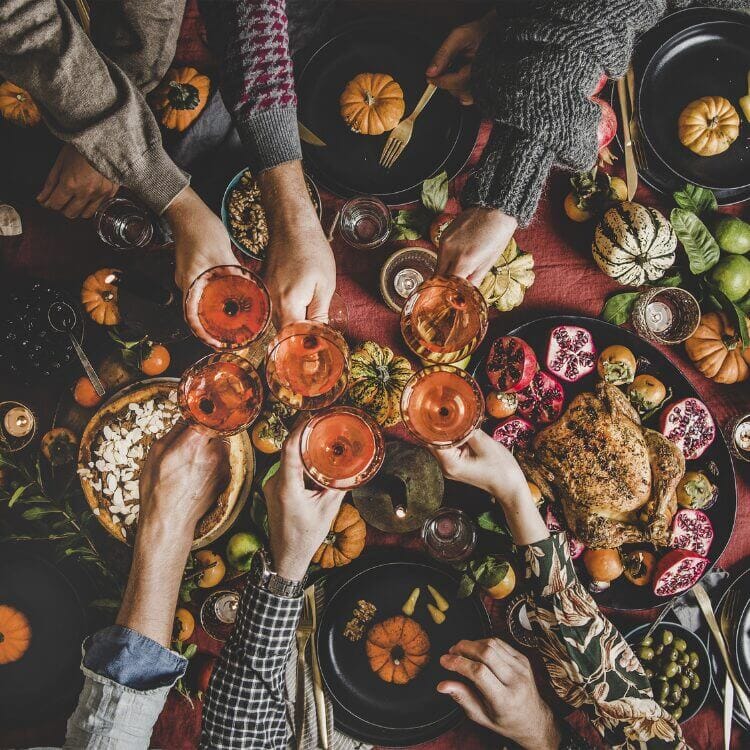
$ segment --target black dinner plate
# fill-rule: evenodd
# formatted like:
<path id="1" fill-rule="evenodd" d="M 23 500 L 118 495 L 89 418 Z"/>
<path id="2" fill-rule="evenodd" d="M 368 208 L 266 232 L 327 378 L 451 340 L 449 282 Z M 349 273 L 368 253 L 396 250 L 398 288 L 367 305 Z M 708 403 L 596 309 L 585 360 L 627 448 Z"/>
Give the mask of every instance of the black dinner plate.
<path id="1" fill-rule="evenodd" d="M 713 636 L 708 629 L 706 641 L 711 663 L 713 688 L 719 700 L 723 706 L 726 670 L 718 648 L 713 642 Z M 727 588 L 719 599 L 714 608 L 715 613 L 720 614 L 729 590 L 736 587 L 741 587 L 745 596 L 750 596 L 750 567 L 746 567 Z M 750 731 L 750 717 L 746 716 L 739 701 L 735 697 L 733 718 L 734 722 L 746 731 Z M 742 679 L 747 682 L 749 675 L 742 674 Z"/>
<path id="2" fill-rule="evenodd" d="M 439 657 L 461 639 L 482 639 L 491 634 L 490 619 L 477 595 L 460 600 L 456 596 L 460 575 L 453 569 L 441 566 L 424 556 L 402 550 L 384 549 L 367 555 L 326 580 L 326 602 L 317 634 L 321 673 L 333 702 L 336 727 L 358 740 L 391 746 L 406 746 L 434 739 L 463 721 L 463 713 L 451 698 L 436 692 L 436 686 L 441 680 L 456 677 L 439 666 Z M 417 676 L 406 685 L 395 685 L 384 682 L 370 669 L 365 652 L 365 638 L 353 644 L 341 634 L 360 598 L 373 603 L 378 608 L 372 624 L 401 614 L 401 608 L 415 586 L 423 589 L 413 617 L 425 630 L 431 642 L 429 662 Z M 425 605 L 433 600 L 425 587 L 429 584 L 438 589 L 450 602 L 445 621 L 440 626 L 433 622 Z"/>
<path id="3" fill-rule="evenodd" d="M 82 679 L 79 667 L 82 641 L 86 631 L 85 613 L 72 586 L 57 568 L 43 558 L 26 553 L 14 546 L 0 552 L 0 603 L 14 607 L 26 615 L 32 632 L 31 642 L 26 653 L 16 662 L 0 666 L 0 727 L 19 725 L 31 719 L 36 721 L 72 705 L 81 687 Z"/>
<path id="4" fill-rule="evenodd" d="M 692 24 L 669 37 L 655 52 L 646 66 L 642 76 L 638 96 L 638 110 L 642 131 L 656 155 L 676 174 L 685 180 L 712 189 L 735 190 L 750 186 L 750 128 L 739 108 L 738 99 L 747 93 L 747 73 L 750 68 L 750 19 L 718 20 Z M 680 114 L 687 104 L 702 96 L 725 96 L 739 111 L 741 124 L 739 136 L 724 153 L 710 157 L 699 156 L 681 144 L 677 134 L 677 124 Z"/>
<path id="5" fill-rule="evenodd" d="M 639 372 L 647 372 L 661 379 L 673 392 L 672 402 L 687 397 L 702 398 L 674 364 L 656 348 L 632 332 L 597 319 L 580 316 L 551 316 L 526 323 L 510 331 L 505 331 L 501 319 L 493 320 L 482 345 L 475 354 L 469 367 L 485 394 L 492 389 L 486 377 L 484 365 L 489 348 L 494 340 L 503 335 L 517 336 L 527 342 L 533 349 L 543 369 L 550 330 L 559 325 L 575 325 L 584 327 L 591 332 L 598 351 L 614 344 L 626 345 L 645 364 L 639 364 Z M 730 539 L 734 527 L 737 504 L 737 495 L 734 471 L 729 450 L 720 429 L 716 423 L 716 439 L 699 460 L 687 462 L 687 470 L 697 470 L 714 462 L 718 475 L 716 479 L 720 498 L 714 506 L 706 511 L 713 525 L 715 535 L 708 557 L 712 565 L 721 555 Z M 624 611 L 632 611 L 662 607 L 671 600 L 667 597 L 656 597 L 649 586 L 638 587 L 629 583 L 623 576 L 611 583 L 610 588 L 596 595 L 597 602 L 601 606 Z M 563 383 L 567 405 L 574 396 L 583 391 L 593 389 L 596 379 L 595 374 L 591 374 L 574 383 Z M 579 574 L 584 581 L 589 579 L 584 567 L 580 561 L 576 563 Z M 645 426 L 658 430 L 658 415 L 645 422 Z M 486 431 L 491 434 L 498 420 L 489 420 L 485 424 Z"/>
<path id="6" fill-rule="evenodd" d="M 737 12 L 724 9 L 707 7 L 698 7 L 680 10 L 666 16 L 639 39 L 634 51 L 632 62 L 637 85 L 641 80 L 645 68 L 658 48 L 673 36 L 696 24 L 714 21 L 731 21 L 744 20 L 745 16 Z M 642 144 L 646 156 L 647 166 L 639 170 L 639 179 L 659 193 L 670 194 L 684 187 L 685 180 L 670 169 L 656 154 L 651 148 L 647 140 L 643 137 Z M 747 200 L 750 196 L 750 188 L 735 190 L 714 189 L 719 206 L 729 205 Z M 611 86 L 610 101 L 619 119 L 620 115 L 615 86 Z M 621 124 L 616 134 L 616 141 L 622 152 Z"/>
<path id="7" fill-rule="evenodd" d="M 406 107 L 405 114 L 409 114 L 423 93 L 426 83 L 424 72 L 441 39 L 425 32 L 401 27 L 391 19 L 364 19 L 346 27 L 320 46 L 302 51 L 295 59 L 299 120 L 327 144 L 324 148 L 302 143 L 306 168 L 320 185 L 339 196 L 348 197 L 359 194 L 376 195 L 389 205 L 398 205 L 419 199 L 422 181 L 444 170 L 453 178 L 463 167 L 471 154 L 478 134 L 481 118 L 476 109 L 463 107 L 445 91 L 437 91 L 416 121 L 411 141 L 395 164 L 388 171 L 378 164 L 388 134 L 369 136 L 353 133 L 343 120 L 339 111 L 339 97 L 348 81 L 360 72 L 381 72 L 390 74 L 404 90 Z"/>
<path id="8" fill-rule="evenodd" d="M 748 691 L 750 691 L 750 599 L 746 599 L 744 606 L 735 624 L 735 640 L 733 649 L 737 665 L 737 670 Z M 750 590 L 745 593 L 750 597 Z"/>

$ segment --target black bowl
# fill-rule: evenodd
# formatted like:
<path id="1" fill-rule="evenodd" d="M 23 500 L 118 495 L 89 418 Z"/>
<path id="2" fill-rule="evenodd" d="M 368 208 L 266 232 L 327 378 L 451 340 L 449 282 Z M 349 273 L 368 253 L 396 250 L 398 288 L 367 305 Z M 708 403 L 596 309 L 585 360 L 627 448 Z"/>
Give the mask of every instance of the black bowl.
<path id="1" fill-rule="evenodd" d="M 687 644 L 687 652 L 695 651 L 699 657 L 699 664 L 696 673 L 700 679 L 700 687 L 691 696 L 690 703 L 686 706 L 680 719 L 680 723 L 685 722 L 697 714 L 703 706 L 711 689 L 712 680 L 711 667 L 708 650 L 703 640 L 694 633 L 678 623 L 670 622 L 662 622 L 655 630 L 653 634 L 654 641 L 657 642 L 664 630 L 671 630 L 675 636 L 684 639 Z M 637 646 L 648 630 L 650 623 L 646 623 L 635 628 L 625 635 L 625 639 L 633 648 L 637 656 Z"/>
<path id="2" fill-rule="evenodd" d="M 630 331 L 596 319 L 580 316 L 551 316 L 526 323 L 510 331 L 504 331 L 501 318 L 493 320 L 482 344 L 473 357 L 469 367 L 485 394 L 492 388 L 486 377 L 484 365 L 491 343 L 501 335 L 517 336 L 525 341 L 533 348 L 543 368 L 549 333 L 557 325 L 577 325 L 588 329 L 593 336 L 598 352 L 613 344 L 624 345 L 631 349 L 639 361 L 638 373 L 648 373 L 660 378 L 673 394 L 669 402 L 688 397 L 701 398 L 693 386 L 670 360 L 656 348 Z M 719 499 L 713 507 L 705 511 L 713 524 L 715 536 L 708 556 L 710 563 L 707 570 L 716 562 L 723 552 L 733 532 L 737 507 L 737 493 L 733 466 L 728 447 L 717 423 L 715 440 L 699 460 L 687 462 L 687 470 L 697 470 L 713 465 L 716 469 L 714 478 L 719 490 Z M 595 595 L 600 606 L 627 611 L 641 610 L 664 606 L 672 597 L 656 597 L 649 586 L 639 587 L 629 583 L 622 575 L 608 589 Z M 563 383 L 567 402 L 578 393 L 593 389 L 596 378 L 594 373 L 574 383 Z M 643 423 L 647 426 L 658 430 L 658 414 Z M 575 563 L 582 580 L 589 580 L 582 562 Z M 485 424 L 486 431 L 491 434 L 498 421 L 489 419 Z"/>

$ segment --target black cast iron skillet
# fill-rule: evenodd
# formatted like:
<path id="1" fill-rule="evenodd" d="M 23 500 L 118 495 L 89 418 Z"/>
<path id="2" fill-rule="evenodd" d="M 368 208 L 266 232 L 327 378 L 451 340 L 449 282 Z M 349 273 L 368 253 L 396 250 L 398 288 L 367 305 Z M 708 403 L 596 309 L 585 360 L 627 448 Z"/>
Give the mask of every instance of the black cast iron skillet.
<path id="1" fill-rule="evenodd" d="M 687 397 L 701 398 L 691 384 L 672 362 L 656 348 L 632 332 L 597 319 L 580 316 L 552 316 L 531 321 L 506 333 L 500 318 L 493 321 L 483 343 L 472 359 L 469 369 L 474 374 L 485 394 L 492 389 L 485 375 L 485 362 L 490 346 L 495 339 L 503 335 L 517 336 L 525 341 L 533 348 L 541 368 L 545 367 L 546 352 L 550 331 L 558 325 L 575 325 L 583 327 L 591 332 L 598 351 L 610 345 L 619 344 L 628 347 L 640 360 L 638 372 L 646 372 L 659 378 L 673 393 L 672 402 Z M 712 566 L 721 555 L 733 533 L 737 504 L 737 495 L 734 471 L 728 447 L 717 423 L 715 440 L 699 460 L 687 462 L 687 470 L 699 470 L 714 462 L 718 475 L 719 498 L 714 506 L 706 511 L 713 525 L 715 536 L 708 556 Z M 638 587 L 631 584 L 622 576 L 611 584 L 610 588 L 596 595 L 596 600 L 601 606 L 626 611 L 649 609 L 663 606 L 671 600 L 667 597 L 656 597 L 649 586 Z M 595 388 L 596 376 L 594 372 L 574 383 L 562 383 L 566 397 L 566 406 L 577 393 Z M 588 576 L 582 563 L 578 561 L 576 565 L 580 577 L 588 583 Z M 658 414 L 645 422 L 645 426 L 658 430 Z M 490 419 L 484 426 L 490 435 L 498 421 Z"/>

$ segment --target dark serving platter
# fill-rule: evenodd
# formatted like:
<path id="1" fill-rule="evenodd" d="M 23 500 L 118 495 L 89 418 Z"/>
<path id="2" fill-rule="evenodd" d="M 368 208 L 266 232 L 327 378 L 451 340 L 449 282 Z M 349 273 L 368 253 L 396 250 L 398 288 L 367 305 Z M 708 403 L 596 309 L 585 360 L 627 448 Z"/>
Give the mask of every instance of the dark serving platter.
<path id="1" fill-rule="evenodd" d="M 505 330 L 500 319 L 493 320 L 484 341 L 473 357 L 469 368 L 485 393 L 492 389 L 486 377 L 484 365 L 489 348 L 494 340 L 503 335 L 517 336 L 527 342 L 533 349 L 542 367 L 545 361 L 548 338 L 551 330 L 558 325 L 577 325 L 589 329 L 599 352 L 609 345 L 620 344 L 631 349 L 639 361 L 638 372 L 646 372 L 660 378 L 673 393 L 671 402 L 687 397 L 702 398 L 674 364 L 656 348 L 630 331 L 596 319 L 582 316 L 551 316 L 526 323 L 510 331 Z M 715 536 L 708 556 L 712 566 L 722 554 L 733 532 L 737 507 L 737 495 L 734 471 L 730 453 L 718 424 L 716 424 L 716 439 L 699 460 L 687 462 L 687 470 L 695 470 L 712 464 L 716 469 L 715 481 L 719 489 L 719 498 L 715 505 L 706 511 L 713 525 Z M 612 583 L 611 587 L 595 596 L 601 606 L 624 611 L 644 610 L 664 606 L 671 600 L 666 597 L 656 597 L 649 586 L 637 587 L 622 577 Z M 583 391 L 592 389 L 597 377 L 594 372 L 574 383 L 563 383 L 567 405 L 574 396 Z M 589 581 L 583 563 L 577 562 L 576 566 L 582 580 Z M 645 426 L 658 430 L 658 414 L 645 422 Z M 483 427 L 491 434 L 498 421 L 489 419 Z"/>
<path id="2" fill-rule="evenodd" d="M 337 195 L 347 197 L 359 194 L 376 195 L 389 205 L 399 205 L 418 199 L 425 179 L 445 170 L 451 179 L 461 171 L 471 154 L 478 135 L 481 118 L 476 108 L 463 107 L 445 91 L 438 90 L 415 123 L 412 139 L 393 167 L 387 171 L 377 163 L 388 135 L 370 136 L 353 133 L 340 116 L 339 97 L 348 81 L 360 72 L 381 72 L 390 74 L 401 86 L 406 102 L 405 116 L 411 112 L 426 87 L 425 69 L 442 40 L 422 30 L 405 28 L 388 19 L 363 19 L 346 26 L 323 44 L 305 49 L 295 57 L 299 120 L 328 145 L 320 147 L 302 143 L 306 169 L 318 184 Z"/>
<path id="3" fill-rule="evenodd" d="M 681 144 L 677 135 L 677 123 L 680 114 L 687 104 L 704 96 L 724 96 L 738 109 L 738 99 L 747 93 L 747 73 L 750 68 L 750 17 L 742 20 L 718 20 L 692 24 L 671 36 L 656 50 L 644 70 L 638 94 L 638 111 L 642 130 L 652 149 L 670 169 L 685 180 L 712 189 L 736 190 L 750 187 L 750 127 L 740 111 L 740 135 L 724 153 L 709 157 L 699 156 Z"/>
<path id="4" fill-rule="evenodd" d="M 0 603 L 14 607 L 26 615 L 32 632 L 31 642 L 26 653 L 16 662 L 0 666 L 0 726 L 9 727 L 23 724 L 31 720 L 37 721 L 71 707 L 82 685 L 82 677 L 79 667 L 81 656 L 81 646 L 86 630 L 85 613 L 74 589 L 60 571 L 48 561 L 19 549 L 17 545 L 9 545 L 0 554 Z"/>
<path id="5" fill-rule="evenodd" d="M 474 595 L 462 600 L 455 598 L 461 574 L 451 568 L 440 565 L 423 555 L 398 549 L 379 549 L 360 558 L 349 566 L 328 576 L 326 580 L 326 603 L 319 624 L 317 640 L 321 672 L 328 692 L 333 702 L 336 727 L 356 739 L 374 744 L 390 746 L 408 746 L 434 739 L 463 721 L 464 713 L 450 697 L 437 693 L 435 688 L 442 679 L 456 679 L 456 675 L 445 670 L 439 665 L 439 657 L 461 639 L 481 639 L 491 635 L 490 619 L 479 597 Z M 413 617 L 426 631 L 430 639 L 430 661 L 408 685 L 395 685 L 384 682 L 370 669 L 365 652 L 365 638 L 353 644 L 341 634 L 358 601 L 364 599 L 371 602 L 378 608 L 372 624 L 402 613 L 401 608 L 414 587 L 423 588 Z M 439 625 L 434 623 L 425 605 L 433 600 L 426 588 L 427 584 L 435 586 L 450 602 L 445 621 Z"/>
<path id="6" fill-rule="evenodd" d="M 666 16 L 640 37 L 633 53 L 632 62 L 636 80 L 636 91 L 642 79 L 646 68 L 656 51 L 671 38 L 698 24 L 721 21 L 730 22 L 747 22 L 747 16 L 739 12 L 713 7 L 693 7 L 674 12 Z M 646 139 L 642 137 L 642 144 L 646 157 L 647 167 L 639 169 L 639 178 L 646 184 L 659 192 L 669 194 L 683 187 L 686 180 L 671 170 L 653 150 Z M 738 189 L 713 189 L 719 205 L 730 205 L 750 198 L 750 188 Z M 619 120 L 620 116 L 618 104 L 616 100 L 616 86 L 611 86 L 610 100 Z M 616 140 L 622 152 L 621 124 L 616 134 Z"/>

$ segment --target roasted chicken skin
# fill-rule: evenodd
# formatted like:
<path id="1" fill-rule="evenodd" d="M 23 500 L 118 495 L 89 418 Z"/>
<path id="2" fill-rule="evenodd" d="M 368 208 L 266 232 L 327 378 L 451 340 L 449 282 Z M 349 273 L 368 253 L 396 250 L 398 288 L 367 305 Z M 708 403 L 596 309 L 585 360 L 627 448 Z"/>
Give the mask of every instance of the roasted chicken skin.
<path id="1" fill-rule="evenodd" d="M 557 422 L 543 430 L 535 437 L 531 449 L 518 457 L 528 479 L 538 485 L 544 495 L 560 500 L 569 530 L 590 548 L 614 548 L 626 543 L 651 542 L 659 546 L 666 545 L 672 516 L 676 508 L 675 489 L 685 470 L 684 457 L 678 448 L 659 433 L 641 426 L 639 416 L 621 390 L 607 383 L 598 383 L 595 390 L 577 395 Z"/>

